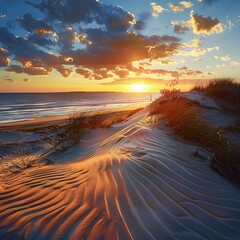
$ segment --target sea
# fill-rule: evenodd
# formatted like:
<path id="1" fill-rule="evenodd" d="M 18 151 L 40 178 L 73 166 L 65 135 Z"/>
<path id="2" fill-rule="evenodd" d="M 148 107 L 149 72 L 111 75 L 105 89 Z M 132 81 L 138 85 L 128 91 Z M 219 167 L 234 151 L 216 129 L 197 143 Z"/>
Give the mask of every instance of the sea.
<path id="1" fill-rule="evenodd" d="M 0 93 L 0 123 L 15 122 L 17 121 L 30 120 L 37 118 L 46 117 L 68 115 L 78 112 L 99 110 L 101 109 L 114 108 L 134 105 L 139 104 L 147 104 L 160 96 L 160 93 L 130 93 L 108 92 L 70 92 L 66 93 Z"/>

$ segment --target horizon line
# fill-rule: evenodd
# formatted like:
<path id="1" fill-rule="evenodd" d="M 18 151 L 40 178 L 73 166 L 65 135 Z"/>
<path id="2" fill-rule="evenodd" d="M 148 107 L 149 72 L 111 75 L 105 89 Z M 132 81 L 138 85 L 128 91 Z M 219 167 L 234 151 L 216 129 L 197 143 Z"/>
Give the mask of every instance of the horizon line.
<path id="1" fill-rule="evenodd" d="M 48 91 L 44 92 L 0 92 L 0 94 L 15 94 L 20 93 L 25 94 L 30 93 L 28 94 L 37 93 L 158 93 L 159 91 L 154 92 L 150 91 L 137 92 L 131 91 L 133 92 L 123 91 L 65 91 L 67 92 L 63 91 Z"/>

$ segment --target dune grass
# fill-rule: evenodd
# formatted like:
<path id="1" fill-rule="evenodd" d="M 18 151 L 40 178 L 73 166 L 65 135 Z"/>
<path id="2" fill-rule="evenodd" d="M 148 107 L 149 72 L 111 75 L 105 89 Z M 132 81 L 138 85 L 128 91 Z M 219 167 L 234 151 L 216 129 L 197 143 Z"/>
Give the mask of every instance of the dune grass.
<path id="1" fill-rule="evenodd" d="M 130 111 L 129 110 L 116 112 L 112 113 L 105 109 L 98 111 L 97 113 L 93 111 L 87 110 L 83 112 L 76 112 L 69 116 L 68 123 L 64 126 L 64 130 L 61 134 L 60 139 L 57 144 L 53 147 L 56 148 L 60 151 L 64 151 L 79 143 L 85 134 L 92 129 L 101 128 L 107 128 L 111 127 L 114 123 L 118 123 L 124 121 L 139 111 L 144 108 L 138 108 Z"/>
<path id="2" fill-rule="evenodd" d="M 206 124 L 200 116 L 199 112 L 201 109 L 201 105 L 196 104 L 194 101 L 181 97 L 176 96 L 169 98 L 161 100 L 163 101 L 155 102 L 152 107 L 150 115 L 161 114 L 163 118 L 167 121 L 168 126 L 172 128 L 174 131 L 180 138 L 196 142 L 201 146 L 206 148 L 213 152 L 213 156 L 210 165 L 215 169 L 222 175 L 236 183 L 240 184 L 240 150 L 230 144 L 228 140 L 223 137 L 220 130 L 211 127 Z"/>
<path id="3" fill-rule="evenodd" d="M 232 110 L 237 114 L 240 116 L 240 83 L 234 81 L 234 79 L 226 78 L 222 78 L 224 79 L 217 79 L 210 81 L 207 85 L 203 86 L 196 86 L 190 91 L 195 91 L 202 92 L 207 96 L 215 99 L 227 102 L 229 105 L 225 108 L 228 108 Z"/>

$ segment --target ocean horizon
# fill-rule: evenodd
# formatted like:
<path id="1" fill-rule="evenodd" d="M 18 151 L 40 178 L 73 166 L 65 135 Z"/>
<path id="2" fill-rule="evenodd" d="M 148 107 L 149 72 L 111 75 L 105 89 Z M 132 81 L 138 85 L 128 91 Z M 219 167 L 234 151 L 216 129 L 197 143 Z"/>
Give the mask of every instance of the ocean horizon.
<path id="1" fill-rule="evenodd" d="M 84 92 L 58 92 L 36 93 L 0 93 L 0 123 L 14 122 L 26 120 L 31 120 L 36 118 L 56 116 L 69 115 L 75 112 L 79 112 L 95 110 L 107 108 L 114 108 L 134 105 L 139 104 L 146 104 L 160 96 L 160 93 L 151 93 L 147 92 L 139 93 L 113 92 Z"/>

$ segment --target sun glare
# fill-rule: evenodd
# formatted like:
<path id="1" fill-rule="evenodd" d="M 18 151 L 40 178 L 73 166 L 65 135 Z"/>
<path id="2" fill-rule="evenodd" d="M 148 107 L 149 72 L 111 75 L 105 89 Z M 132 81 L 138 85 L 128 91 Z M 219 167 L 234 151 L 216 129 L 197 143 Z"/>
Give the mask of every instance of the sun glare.
<path id="1" fill-rule="evenodd" d="M 146 89 L 146 85 L 142 84 L 138 83 L 140 84 L 135 84 L 131 85 L 131 90 L 134 92 L 144 92 Z"/>

